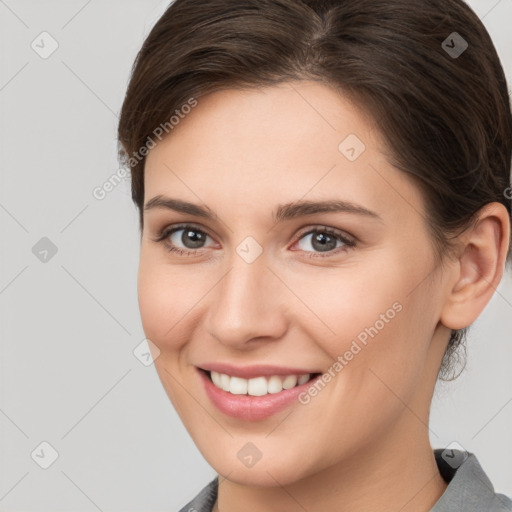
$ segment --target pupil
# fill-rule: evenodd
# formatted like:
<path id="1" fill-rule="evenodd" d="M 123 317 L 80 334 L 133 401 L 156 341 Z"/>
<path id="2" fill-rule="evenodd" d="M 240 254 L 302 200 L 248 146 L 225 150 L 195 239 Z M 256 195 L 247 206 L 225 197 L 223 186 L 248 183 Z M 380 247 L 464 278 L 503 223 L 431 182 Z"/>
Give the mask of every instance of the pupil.
<path id="1" fill-rule="evenodd" d="M 335 248 L 336 246 L 336 240 L 332 237 L 319 232 L 317 232 L 317 234 L 313 239 L 313 245 L 315 245 L 314 242 L 318 242 L 320 244 L 319 247 L 320 251 L 324 252 Z M 329 246 L 328 242 L 325 241 L 330 239 L 331 240 L 331 246 Z M 334 243 L 333 245 L 332 243 L 333 241 Z"/>
<path id="2" fill-rule="evenodd" d="M 187 244 L 185 238 L 188 237 L 190 238 L 188 239 L 192 239 L 192 247 L 188 247 L 194 249 L 195 248 L 200 247 L 200 245 L 203 240 L 203 236 L 201 233 L 193 231 L 194 230 L 187 230 L 189 231 L 184 231 L 182 239 L 182 241 L 186 246 Z"/>

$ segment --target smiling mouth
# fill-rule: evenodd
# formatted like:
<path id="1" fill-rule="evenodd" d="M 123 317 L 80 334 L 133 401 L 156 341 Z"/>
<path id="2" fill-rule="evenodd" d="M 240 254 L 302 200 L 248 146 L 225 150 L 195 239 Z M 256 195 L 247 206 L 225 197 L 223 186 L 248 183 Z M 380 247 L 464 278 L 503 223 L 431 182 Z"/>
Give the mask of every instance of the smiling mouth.
<path id="1" fill-rule="evenodd" d="M 238 395 L 263 396 L 269 394 L 276 394 L 282 391 L 306 384 L 321 374 L 319 373 L 289 375 L 279 375 L 261 376 L 247 379 L 213 371 L 201 370 L 207 375 L 209 379 L 217 388 L 237 396 Z"/>

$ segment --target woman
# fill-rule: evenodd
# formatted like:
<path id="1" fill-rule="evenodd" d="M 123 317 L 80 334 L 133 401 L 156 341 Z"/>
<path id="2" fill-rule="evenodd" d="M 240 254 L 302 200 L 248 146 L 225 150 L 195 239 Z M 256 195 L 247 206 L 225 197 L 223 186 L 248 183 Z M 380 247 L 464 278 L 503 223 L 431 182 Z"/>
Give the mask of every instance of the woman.
<path id="1" fill-rule="evenodd" d="M 163 386 L 199 450 L 218 474 L 183 511 L 444 511 L 512 510 L 512 502 L 493 488 L 474 455 L 455 449 L 433 450 L 429 441 L 429 408 L 437 378 L 449 378 L 466 331 L 489 302 L 510 258 L 510 167 L 512 143 L 512 118 L 504 74 L 490 37 L 476 15 L 460 0 L 213 0 L 176 0 L 155 25 L 138 54 L 122 110 L 118 131 L 124 162 L 132 168 L 132 196 L 140 212 L 141 244 L 138 289 L 141 318 Z"/>

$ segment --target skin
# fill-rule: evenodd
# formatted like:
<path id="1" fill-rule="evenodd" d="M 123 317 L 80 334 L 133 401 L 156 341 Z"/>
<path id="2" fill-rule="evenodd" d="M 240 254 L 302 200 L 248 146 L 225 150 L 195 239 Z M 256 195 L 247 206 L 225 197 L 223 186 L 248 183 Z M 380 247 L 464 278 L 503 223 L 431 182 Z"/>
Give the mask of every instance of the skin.
<path id="1" fill-rule="evenodd" d="M 145 334 L 160 351 L 154 363 L 164 388 L 201 453 L 221 477 L 216 510 L 283 511 L 429 511 L 447 487 L 438 472 L 429 439 L 428 420 L 434 385 L 451 330 L 471 324 L 485 307 L 502 277 L 510 232 L 506 208 L 495 202 L 484 208 L 475 227 L 460 235 L 457 253 L 440 264 L 426 220 L 423 197 L 412 179 L 386 162 L 386 145 L 371 119 L 333 89 L 319 83 L 300 81 L 255 90 L 225 90 L 199 98 L 197 106 L 147 156 L 145 172 L 145 203 L 159 194 L 209 207 L 217 216 L 211 220 L 158 207 L 144 212 L 138 280 L 139 305 Z M 195 368 L 209 362 L 228 362 L 235 365 L 270 364 L 327 371 L 361 333 L 397 302 L 403 309 L 306 405 L 297 403 L 265 420 L 250 422 L 225 416 L 208 400 Z M 345 199 L 378 213 L 379 219 L 348 212 L 318 213 L 276 223 L 271 214 L 279 204 L 301 200 Z M 324 253 L 308 231 L 325 227 L 339 230 L 357 241 L 349 248 L 339 241 Z M 161 242 L 153 241 L 164 227 L 188 222 L 209 236 L 198 246 L 180 230 Z M 367 147 L 355 161 L 349 161 L 337 148 L 349 134 L 355 134 Z M 250 264 L 235 249 L 250 235 L 264 251 Z M 237 457 L 238 451 L 251 441 L 263 457 L 249 469 Z M 188 256 L 169 252 L 165 243 L 190 251 Z"/>

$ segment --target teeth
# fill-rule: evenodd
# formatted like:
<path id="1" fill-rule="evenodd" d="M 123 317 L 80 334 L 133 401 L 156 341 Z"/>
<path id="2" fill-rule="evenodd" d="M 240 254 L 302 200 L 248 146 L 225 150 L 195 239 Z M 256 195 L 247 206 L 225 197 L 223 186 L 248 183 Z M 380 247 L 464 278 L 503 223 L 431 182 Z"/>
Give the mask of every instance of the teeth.
<path id="1" fill-rule="evenodd" d="M 230 380 L 229 389 L 230 393 L 235 394 L 247 394 L 248 384 L 247 380 L 242 378 L 235 377 L 231 377 Z"/>
<path id="2" fill-rule="evenodd" d="M 267 394 L 267 382 L 265 377 L 258 377 L 247 380 L 248 384 L 247 391 L 249 395 L 254 396 L 262 396 Z M 233 377 L 230 378 L 233 379 Z M 244 380 L 246 379 L 241 379 Z"/>
<path id="3" fill-rule="evenodd" d="M 285 389 L 289 389 L 297 385 L 297 377 L 293 375 L 288 375 L 290 376 L 286 376 L 283 382 L 283 388 Z"/>
<path id="4" fill-rule="evenodd" d="M 212 372 L 210 373 L 212 380 L 217 387 L 222 388 L 220 374 L 217 372 Z"/>
<path id="5" fill-rule="evenodd" d="M 311 374 L 279 376 L 275 375 L 270 377 L 259 377 L 248 379 L 237 377 L 230 377 L 229 375 L 211 371 L 211 378 L 215 386 L 233 394 L 243 395 L 246 394 L 253 396 L 262 396 L 269 393 L 272 394 L 278 393 L 285 389 L 290 389 L 298 385 L 304 384 L 310 380 Z"/>
<path id="6" fill-rule="evenodd" d="M 283 390 L 283 383 L 281 378 L 277 376 L 273 376 L 271 377 L 270 377 L 268 382 L 267 389 L 269 393 L 277 393 Z"/>
<path id="7" fill-rule="evenodd" d="M 224 374 L 220 374 L 220 387 L 225 391 L 230 391 L 230 378 L 228 375 Z"/>
<path id="8" fill-rule="evenodd" d="M 301 385 L 305 383 L 309 380 L 309 374 L 307 374 L 299 377 L 298 381 L 298 385 Z"/>

